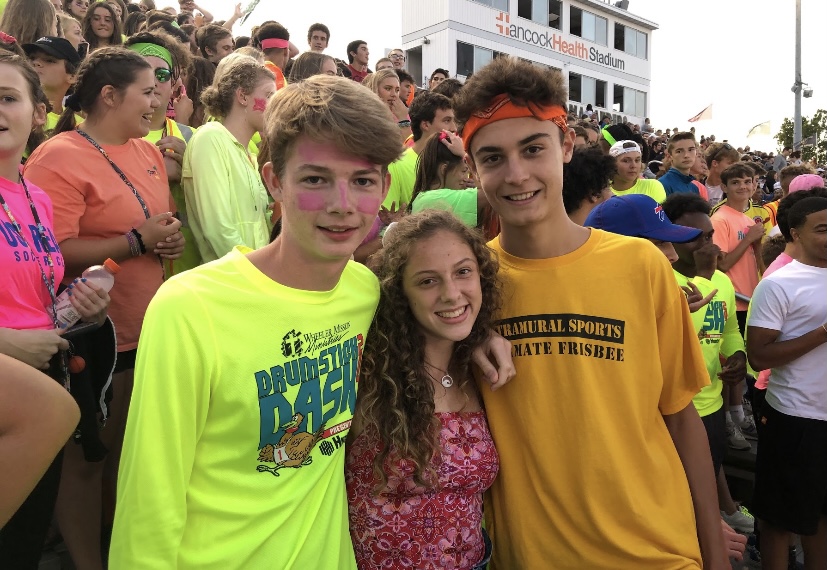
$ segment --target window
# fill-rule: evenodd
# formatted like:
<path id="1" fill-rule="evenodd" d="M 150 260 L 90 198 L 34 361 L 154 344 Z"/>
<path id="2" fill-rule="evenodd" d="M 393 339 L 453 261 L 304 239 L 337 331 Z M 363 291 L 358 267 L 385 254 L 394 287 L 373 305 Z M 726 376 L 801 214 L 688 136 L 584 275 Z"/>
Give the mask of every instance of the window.
<path id="1" fill-rule="evenodd" d="M 489 6 L 493 8 L 507 13 L 509 9 L 508 4 L 508 0 L 473 0 L 479 3 Z"/>
<path id="2" fill-rule="evenodd" d="M 606 100 L 607 82 L 590 77 L 571 72 L 569 74 L 569 100 L 578 102 L 584 105 L 591 103 L 593 107 L 606 108 Z"/>
<path id="3" fill-rule="evenodd" d="M 508 57 L 508 53 L 499 52 L 457 41 L 457 74 L 467 77 L 480 69 L 496 58 L 503 57 Z"/>
<path id="4" fill-rule="evenodd" d="M 578 74 L 569 72 L 569 82 L 568 86 L 569 90 L 569 100 L 579 102 L 583 102 L 582 93 L 582 76 Z"/>
<path id="5" fill-rule="evenodd" d="M 474 70 L 474 46 L 472 45 L 461 42 L 457 42 L 457 69 L 456 73 L 466 77 L 471 75 Z"/>
<path id="6" fill-rule="evenodd" d="M 613 109 L 615 112 L 644 117 L 646 116 L 646 93 L 616 84 L 614 86 L 614 100 Z"/>
<path id="7" fill-rule="evenodd" d="M 647 34 L 615 22 L 615 34 L 614 45 L 615 49 L 621 50 L 634 56 L 644 59 L 648 59 L 647 48 Z"/>
<path id="8" fill-rule="evenodd" d="M 562 8 L 561 0 L 518 0 L 518 16 L 552 28 L 560 29 L 560 23 Z"/>
<path id="9" fill-rule="evenodd" d="M 574 6 L 570 6 L 570 32 L 571 34 L 601 45 L 608 45 L 608 21 L 604 18 L 583 10 Z"/>

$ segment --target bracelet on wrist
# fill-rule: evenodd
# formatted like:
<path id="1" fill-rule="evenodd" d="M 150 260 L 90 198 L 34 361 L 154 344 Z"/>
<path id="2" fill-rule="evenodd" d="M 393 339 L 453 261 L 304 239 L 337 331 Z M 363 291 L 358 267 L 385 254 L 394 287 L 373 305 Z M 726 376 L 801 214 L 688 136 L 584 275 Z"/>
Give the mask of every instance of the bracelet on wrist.
<path id="1" fill-rule="evenodd" d="M 139 247 L 140 253 L 142 255 L 147 253 L 147 250 L 141 235 L 137 230 L 133 228 L 130 233 L 134 236 L 136 240 Z"/>
<path id="2" fill-rule="evenodd" d="M 826 334 L 827 332 L 827 324 L 823 324 L 821 325 L 825 332 Z"/>
<path id="3" fill-rule="evenodd" d="M 131 231 L 125 234 L 125 236 L 129 245 L 130 251 L 130 257 L 136 257 L 140 255 L 140 249 L 138 245 L 137 241 Z"/>
<path id="4" fill-rule="evenodd" d="M 407 128 L 411 126 L 411 121 L 409 120 L 398 121 L 398 126 L 401 128 Z"/>

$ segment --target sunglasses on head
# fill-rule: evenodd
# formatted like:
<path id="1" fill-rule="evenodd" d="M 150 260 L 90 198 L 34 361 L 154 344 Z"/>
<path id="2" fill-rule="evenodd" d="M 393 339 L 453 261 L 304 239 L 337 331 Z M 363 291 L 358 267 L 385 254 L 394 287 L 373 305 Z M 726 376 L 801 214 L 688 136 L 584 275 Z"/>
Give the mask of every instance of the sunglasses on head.
<path id="1" fill-rule="evenodd" d="M 732 151 L 733 147 L 728 143 L 723 143 L 720 148 L 716 151 L 712 158 L 712 160 L 717 160 L 717 158 L 722 151 Z"/>
<path id="2" fill-rule="evenodd" d="M 637 149 L 638 147 L 637 143 L 632 141 L 625 141 L 622 146 L 623 149 L 628 149 L 633 148 Z"/>
<path id="3" fill-rule="evenodd" d="M 172 77 L 172 73 L 171 70 L 164 68 L 155 68 L 154 72 L 156 80 L 160 83 L 165 83 L 170 81 Z"/>

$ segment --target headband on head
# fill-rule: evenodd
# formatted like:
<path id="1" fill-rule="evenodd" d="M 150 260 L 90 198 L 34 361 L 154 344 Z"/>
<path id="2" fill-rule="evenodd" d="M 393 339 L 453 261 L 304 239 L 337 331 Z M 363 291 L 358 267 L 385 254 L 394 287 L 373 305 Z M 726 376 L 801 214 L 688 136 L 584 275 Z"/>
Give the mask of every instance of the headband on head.
<path id="1" fill-rule="evenodd" d="M 617 142 L 614 138 L 610 133 L 607 128 L 602 128 L 601 133 L 604 139 L 608 142 L 610 146 L 613 146 Z"/>
<path id="2" fill-rule="evenodd" d="M 157 57 L 165 61 L 168 65 L 170 70 L 174 72 L 173 59 L 171 54 L 165 47 L 151 43 L 137 43 L 126 47 L 131 50 L 145 57 L 148 56 L 152 56 Z"/>
<path id="3" fill-rule="evenodd" d="M 283 49 L 289 47 L 289 41 L 275 38 L 265 39 L 261 41 L 261 45 L 262 49 Z"/>
<path id="4" fill-rule="evenodd" d="M 551 121 L 565 133 L 568 131 L 567 116 L 566 110 L 560 106 L 542 106 L 530 103 L 525 106 L 515 104 L 508 94 L 501 94 L 492 100 L 491 104 L 486 109 L 473 113 L 464 126 L 462 136 L 466 149 L 470 149 L 470 143 L 475 133 L 480 129 L 494 122 L 506 119 L 529 117 L 545 121 Z"/>

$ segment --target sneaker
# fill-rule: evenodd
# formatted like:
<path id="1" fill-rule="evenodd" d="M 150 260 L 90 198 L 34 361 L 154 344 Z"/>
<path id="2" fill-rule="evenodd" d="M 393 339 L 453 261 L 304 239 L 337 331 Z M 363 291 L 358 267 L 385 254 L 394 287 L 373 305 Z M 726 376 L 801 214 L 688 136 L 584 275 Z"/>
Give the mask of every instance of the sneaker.
<path id="1" fill-rule="evenodd" d="M 728 419 L 726 423 L 727 438 L 729 447 L 738 450 L 747 450 L 751 449 L 751 445 L 746 439 L 738 427 L 733 421 Z"/>
<path id="2" fill-rule="evenodd" d="M 757 440 L 758 435 L 754 419 L 751 413 L 748 415 L 745 414 L 744 422 L 743 420 L 738 426 L 742 434 L 745 438 L 753 440 Z"/>
<path id="3" fill-rule="evenodd" d="M 730 516 L 723 511 L 721 511 L 721 515 L 724 521 L 733 529 L 740 533 L 753 533 L 755 526 L 755 519 L 744 506 L 739 506 Z"/>

